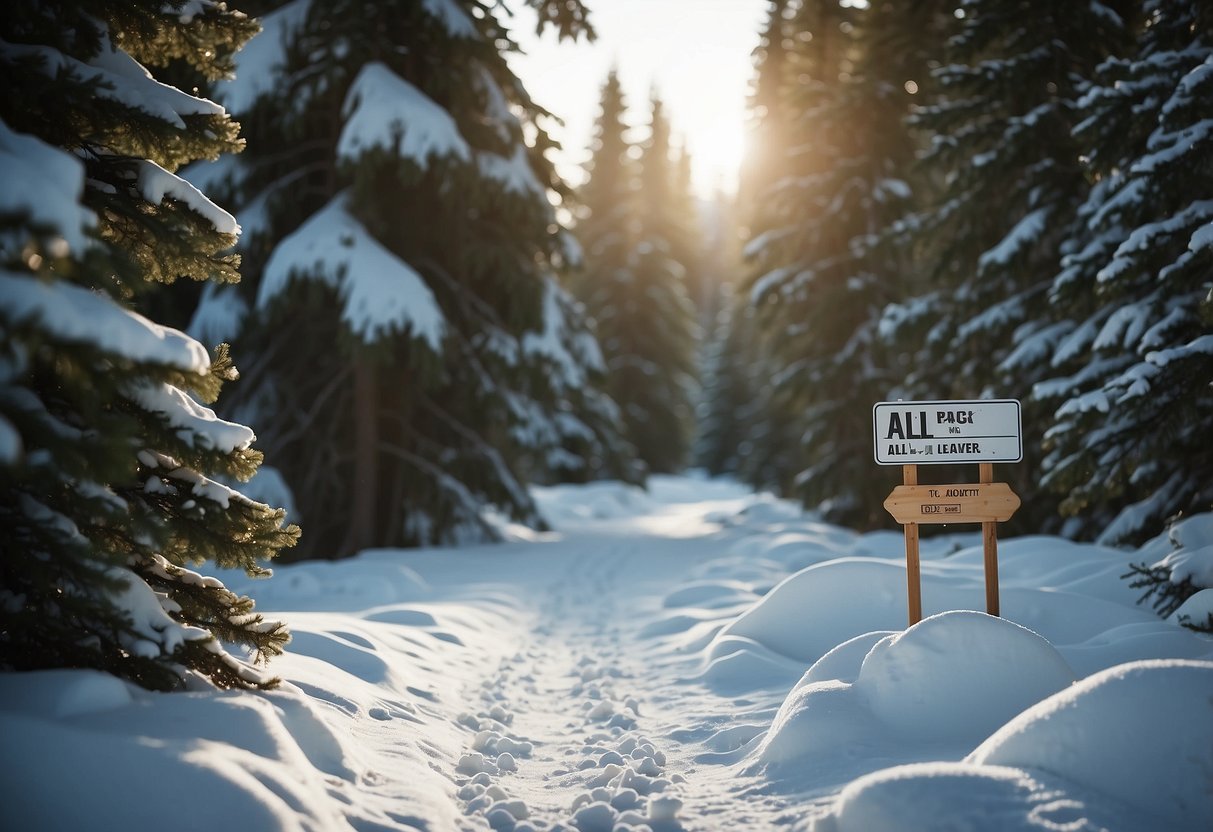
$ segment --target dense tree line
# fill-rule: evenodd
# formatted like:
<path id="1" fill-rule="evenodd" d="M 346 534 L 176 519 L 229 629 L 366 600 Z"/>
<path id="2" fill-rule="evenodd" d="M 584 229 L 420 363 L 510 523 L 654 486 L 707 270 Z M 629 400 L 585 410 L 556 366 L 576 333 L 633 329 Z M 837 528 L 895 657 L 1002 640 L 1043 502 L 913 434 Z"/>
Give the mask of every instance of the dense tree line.
<path id="1" fill-rule="evenodd" d="M 588 180 L 577 196 L 581 213 L 575 231 L 584 253 L 584 266 L 575 277 L 574 290 L 595 322 L 607 370 L 606 389 L 621 408 L 625 433 L 648 470 L 659 472 L 678 472 L 688 463 L 694 427 L 699 316 L 691 295 L 701 268 L 699 222 L 690 192 L 689 165 L 685 150 L 674 152 L 669 121 L 659 96 L 652 98 L 647 138 L 638 143 L 631 140 L 623 91 L 616 72 L 612 71 L 604 84 Z"/>
<path id="2" fill-rule="evenodd" d="M 1116 542 L 1149 537 L 1178 512 L 1209 508 L 1213 465 L 1205 435 L 1212 423 L 1213 147 L 1213 14 L 1201 2 L 1126 0 L 1073 4 L 1040 0 L 843 4 L 828 0 L 773 0 L 756 62 L 750 166 L 743 181 L 749 280 L 734 301 L 723 359 L 732 366 L 714 401 L 712 424 L 745 452 L 707 446 L 703 458 L 716 469 L 797 495 L 833 520 L 864 526 L 887 521 L 878 507 L 894 478 L 872 465 L 868 423 L 871 404 L 881 399 L 1011 397 L 1024 401 L 1025 462 L 1006 471 L 1025 501 L 1016 526 Z"/>
<path id="3" fill-rule="evenodd" d="M 378 5 L 287 0 L 256 8 L 264 32 L 236 57 L 235 79 L 216 85 L 213 93 L 243 123 L 249 150 L 229 163 L 195 166 L 186 175 L 222 196 L 243 223 L 244 282 L 206 294 L 190 329 L 207 342 L 229 341 L 255 357 L 238 392 L 225 403 L 257 424 L 268 455 L 290 492 L 304 529 L 303 556 L 340 557 L 370 546 L 426 545 L 493 539 L 497 533 L 484 517 L 489 507 L 535 527 L 543 524 L 526 486 L 527 482 L 639 476 L 632 450 L 621 435 L 619 408 L 600 389 L 607 366 L 579 308 L 562 284 L 578 262 L 577 245 L 558 222 L 553 203 L 570 195 L 545 153 L 551 146 L 544 118 L 505 61 L 514 43 L 495 12 L 472 0 L 404 0 Z M 580 4 L 536 3 L 541 21 L 574 36 L 588 32 Z"/>

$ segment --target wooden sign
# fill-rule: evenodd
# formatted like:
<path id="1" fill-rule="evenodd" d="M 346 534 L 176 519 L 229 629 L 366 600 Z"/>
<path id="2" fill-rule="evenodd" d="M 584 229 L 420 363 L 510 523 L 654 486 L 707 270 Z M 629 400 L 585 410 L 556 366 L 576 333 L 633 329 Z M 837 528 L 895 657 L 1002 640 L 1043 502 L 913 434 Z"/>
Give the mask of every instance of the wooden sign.
<path id="1" fill-rule="evenodd" d="M 873 430 L 875 461 L 882 465 L 1019 462 L 1022 458 L 1021 408 L 1018 399 L 991 400 L 880 402 L 873 406 Z"/>
<path id="2" fill-rule="evenodd" d="M 1003 522 L 1009 519 L 1020 506 L 1020 500 L 1007 483 L 965 483 L 938 485 L 904 485 L 896 487 L 883 505 L 898 523 L 940 524 L 963 523 Z"/>
<path id="3" fill-rule="evenodd" d="M 922 619 L 919 540 L 919 524 L 976 523 L 982 524 L 987 613 L 999 616 L 997 548 L 997 523 L 1010 519 L 1021 503 L 1006 483 L 993 483 L 993 462 L 1014 462 L 1022 460 L 1020 404 L 1017 400 L 966 400 L 962 401 L 880 402 L 873 407 L 874 457 L 879 465 L 902 465 L 903 485 L 895 488 L 883 505 L 903 527 L 906 552 L 909 624 L 915 624 Z M 980 482 L 937 485 L 918 484 L 918 464 L 978 462 Z"/>

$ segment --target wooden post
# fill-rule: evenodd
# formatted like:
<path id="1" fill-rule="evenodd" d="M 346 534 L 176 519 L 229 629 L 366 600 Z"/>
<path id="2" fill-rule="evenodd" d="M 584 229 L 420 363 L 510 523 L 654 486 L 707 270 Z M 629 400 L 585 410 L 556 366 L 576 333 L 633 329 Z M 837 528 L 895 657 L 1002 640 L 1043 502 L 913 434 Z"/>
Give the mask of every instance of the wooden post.
<path id="1" fill-rule="evenodd" d="M 1000 616 L 999 595 L 999 586 L 997 552 L 997 522 L 988 521 L 982 523 L 985 580 L 986 586 L 986 603 L 988 615 Z M 979 481 L 984 484 L 993 483 L 993 465 L 989 463 L 979 463 Z"/>
<path id="2" fill-rule="evenodd" d="M 908 596 L 908 618 L 910 627 L 922 620 L 919 544 L 919 529 L 917 523 L 905 523 L 903 527 L 905 540 Z M 911 486 L 918 484 L 917 465 L 903 465 L 903 484 Z"/>

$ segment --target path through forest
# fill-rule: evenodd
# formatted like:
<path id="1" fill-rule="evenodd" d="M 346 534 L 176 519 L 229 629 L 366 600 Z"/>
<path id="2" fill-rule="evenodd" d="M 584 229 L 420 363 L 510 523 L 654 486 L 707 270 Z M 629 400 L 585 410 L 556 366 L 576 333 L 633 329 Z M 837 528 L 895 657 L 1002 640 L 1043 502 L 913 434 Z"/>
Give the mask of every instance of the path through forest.
<path id="1" fill-rule="evenodd" d="M 519 550 L 498 564 L 499 573 L 481 576 L 487 590 L 528 600 L 532 607 L 518 633 L 518 647 L 466 692 L 476 709 L 458 718 L 468 729 L 468 743 L 458 762 L 459 797 L 470 815 L 482 815 L 493 828 L 514 828 L 520 821 L 544 830 L 560 824 L 588 832 L 626 828 L 759 828 L 773 824 L 782 801 L 761 796 L 738 803 L 736 774 L 719 763 L 704 762 L 702 740 L 714 734 L 718 724 L 735 722 L 737 702 L 693 681 L 702 658 L 668 645 L 659 635 L 673 614 L 668 596 L 692 581 L 699 567 L 726 554 L 728 536 L 713 518 L 737 511 L 736 496 L 722 502 L 705 499 L 704 491 L 726 498 L 729 489 L 703 482 L 699 491 L 683 480 L 685 503 L 663 493 L 651 513 L 582 519 L 556 541 Z M 769 723 L 783 691 L 756 704 L 746 700 L 756 725 Z M 712 621 L 730 614 L 727 605 L 713 610 L 691 605 L 690 614 Z M 734 745 L 759 733 L 730 730 Z"/>

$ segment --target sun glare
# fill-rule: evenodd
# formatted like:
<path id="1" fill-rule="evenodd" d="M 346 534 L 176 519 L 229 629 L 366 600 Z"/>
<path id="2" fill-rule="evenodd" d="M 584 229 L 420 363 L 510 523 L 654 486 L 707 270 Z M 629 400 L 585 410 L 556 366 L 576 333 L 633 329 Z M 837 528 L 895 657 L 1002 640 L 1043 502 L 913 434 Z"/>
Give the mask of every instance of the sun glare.
<path id="1" fill-rule="evenodd" d="M 746 149 L 743 126 L 738 122 L 730 122 L 698 130 L 686 136 L 686 144 L 692 160 L 692 178 L 694 190 L 698 196 L 707 197 L 719 191 L 732 193 L 736 191 L 738 174 Z"/>
<path id="2" fill-rule="evenodd" d="M 580 167 L 587 158 L 602 85 L 610 69 L 617 69 L 629 108 L 629 122 L 637 128 L 637 136 L 645 135 L 650 93 L 659 93 L 671 122 L 675 142 L 684 142 L 692 157 L 692 186 L 697 196 L 708 198 L 718 191 L 734 192 L 744 151 L 746 99 L 752 74 L 751 52 L 756 44 L 767 3 L 760 0 L 613 0 L 593 5 L 592 20 L 599 33 L 596 43 L 557 43 L 551 33 L 536 39 L 525 10 L 517 16 L 515 33 L 525 54 L 512 57 L 511 64 L 534 99 L 561 118 L 565 126 L 553 130 L 564 149 L 556 161 L 567 181 L 579 183 L 585 177 Z"/>

